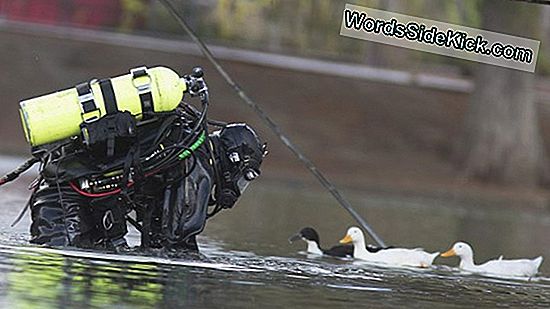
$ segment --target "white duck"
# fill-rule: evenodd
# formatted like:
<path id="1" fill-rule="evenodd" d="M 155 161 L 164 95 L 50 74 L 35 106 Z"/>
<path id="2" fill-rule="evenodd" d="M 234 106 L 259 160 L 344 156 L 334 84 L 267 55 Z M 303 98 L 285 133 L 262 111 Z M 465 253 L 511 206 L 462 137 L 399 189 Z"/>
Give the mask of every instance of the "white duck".
<path id="1" fill-rule="evenodd" d="M 349 228 L 345 237 L 339 242 L 344 243 L 353 243 L 354 247 L 353 257 L 359 259 L 370 262 L 387 264 L 397 266 L 428 267 L 432 265 L 433 261 L 439 254 L 439 252 L 433 253 L 428 253 L 419 248 L 414 249 L 394 248 L 383 249 L 373 253 L 369 252 L 366 248 L 363 232 L 357 227 Z"/>
<path id="2" fill-rule="evenodd" d="M 474 273 L 487 274 L 509 277 L 531 277 L 537 274 L 539 268 L 543 260 L 542 255 L 534 259 L 525 259 L 503 260 L 501 255 L 498 260 L 492 260 L 480 265 L 474 265 L 473 252 L 471 246 L 463 242 L 456 242 L 451 249 L 440 255 L 443 257 L 459 256 L 460 260 L 459 268 L 465 271 Z"/>

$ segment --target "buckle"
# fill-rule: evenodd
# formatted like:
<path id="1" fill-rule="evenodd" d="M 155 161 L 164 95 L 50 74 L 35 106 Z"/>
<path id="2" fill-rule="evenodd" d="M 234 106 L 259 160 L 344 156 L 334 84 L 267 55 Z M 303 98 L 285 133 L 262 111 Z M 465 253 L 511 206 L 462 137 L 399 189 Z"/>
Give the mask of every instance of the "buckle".
<path id="1" fill-rule="evenodd" d="M 100 119 L 100 110 L 98 109 L 92 112 L 97 112 L 97 114 L 95 115 L 90 116 L 92 117 L 87 118 L 83 117 L 87 114 L 82 114 L 84 123 L 88 123 L 86 124 L 92 123 Z"/>
<path id="2" fill-rule="evenodd" d="M 132 75 L 132 82 L 134 86 L 137 90 L 139 95 L 151 92 L 151 84 L 152 80 L 147 68 L 145 67 L 137 67 L 139 68 L 134 68 L 129 71 Z M 136 84 L 136 80 L 141 78 L 142 77 L 147 77 L 147 81 L 144 83 Z"/>
<path id="3" fill-rule="evenodd" d="M 137 90 L 139 95 L 146 93 L 152 92 L 151 91 L 151 80 L 149 77 L 149 82 L 145 84 L 140 85 L 136 85 L 134 82 L 134 86 Z"/>
<path id="4" fill-rule="evenodd" d="M 142 67 L 132 68 L 130 71 L 131 75 L 132 73 L 132 78 L 135 79 L 143 76 L 147 76 L 149 75 L 147 67 L 143 66 Z"/>
<path id="5" fill-rule="evenodd" d="M 90 123 L 95 121 L 99 119 L 101 115 L 100 109 L 97 107 L 92 90 L 91 85 L 94 81 L 89 82 L 91 83 L 83 83 L 76 86 L 78 96 L 77 98 L 80 106 L 81 114 L 82 118 L 85 123 Z M 92 113 L 94 114 L 89 117 L 85 116 Z"/>

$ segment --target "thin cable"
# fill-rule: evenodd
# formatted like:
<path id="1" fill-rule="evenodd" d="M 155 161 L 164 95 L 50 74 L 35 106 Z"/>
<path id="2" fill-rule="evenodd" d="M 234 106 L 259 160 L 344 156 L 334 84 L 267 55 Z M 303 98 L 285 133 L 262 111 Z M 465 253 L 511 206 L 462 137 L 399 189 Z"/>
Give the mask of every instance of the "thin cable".
<path id="1" fill-rule="evenodd" d="M 28 200 L 23 209 L 21 209 L 18 215 L 15 219 L 11 224 L 10 227 L 14 227 L 15 226 L 19 223 L 30 207 L 34 202 L 34 199 L 37 191 L 38 191 L 41 180 L 41 176 L 39 176 L 38 185 L 34 187 L 32 192 Z"/>
<path id="2" fill-rule="evenodd" d="M 301 161 L 305 164 L 308 169 L 319 181 L 334 197 L 368 233 L 381 247 L 386 247 L 384 241 L 379 237 L 365 220 L 354 210 L 352 206 L 340 193 L 336 188 L 296 146 L 282 131 L 278 125 L 268 116 L 264 110 L 251 99 L 229 75 L 215 58 L 206 45 L 197 36 L 178 13 L 172 4 L 167 0 L 159 0 L 175 18 L 184 30 L 198 46 L 206 58 L 207 58 L 226 81 L 237 93 L 246 104 L 255 111 L 258 115 L 266 124 L 279 138 L 297 157 Z"/>

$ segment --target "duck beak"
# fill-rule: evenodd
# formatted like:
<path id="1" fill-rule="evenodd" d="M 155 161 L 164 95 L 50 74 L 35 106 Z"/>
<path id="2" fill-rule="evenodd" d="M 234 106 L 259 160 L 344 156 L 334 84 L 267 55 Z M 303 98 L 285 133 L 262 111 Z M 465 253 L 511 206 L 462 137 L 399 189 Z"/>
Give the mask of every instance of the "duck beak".
<path id="1" fill-rule="evenodd" d="M 342 244 L 347 244 L 352 242 L 353 241 L 350 235 L 348 233 L 344 238 L 339 241 Z"/>
<path id="2" fill-rule="evenodd" d="M 456 256 L 456 251 L 455 253 L 454 249 L 451 249 L 441 254 L 442 257 L 449 257 Z"/>
<path id="3" fill-rule="evenodd" d="M 296 234 L 292 236 L 288 239 L 289 243 L 293 243 L 293 242 L 301 239 L 302 237 L 300 233 Z"/>

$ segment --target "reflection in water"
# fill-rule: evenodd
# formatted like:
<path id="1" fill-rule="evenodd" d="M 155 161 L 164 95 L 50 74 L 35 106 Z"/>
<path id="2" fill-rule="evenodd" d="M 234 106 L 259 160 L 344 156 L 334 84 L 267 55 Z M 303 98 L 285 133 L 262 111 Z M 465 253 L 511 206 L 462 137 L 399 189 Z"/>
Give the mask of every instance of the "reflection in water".
<path id="1" fill-rule="evenodd" d="M 5 275 L 5 302 L 25 307 L 40 303 L 47 308 L 63 308 L 69 306 L 99 307 L 103 308 L 122 304 L 137 307 L 151 308 L 161 304 L 174 307 L 196 304 L 208 304 L 212 301 L 209 297 L 208 281 L 196 282 L 203 275 L 208 275 L 211 269 L 223 272 L 238 270 L 244 272 L 253 270 L 226 264 L 204 261 L 196 256 L 172 257 L 161 257 L 149 256 L 153 252 L 145 253 L 136 251 L 123 255 L 108 253 L 68 250 L 60 250 L 36 247 L 1 245 L 0 265 L 9 270 Z M 237 280 L 242 284 L 246 284 L 246 280 Z"/>
<path id="2" fill-rule="evenodd" d="M 60 308 L 73 307 L 138 307 L 142 308 L 161 307 L 183 307 L 190 306 L 211 307 L 304 306 L 347 306 L 370 305 L 378 307 L 415 306 L 421 307 L 434 306 L 441 308 L 460 306 L 492 307 L 504 304 L 511 306 L 550 307 L 549 282 L 523 282 L 456 275 L 444 267 L 429 269 L 387 268 L 327 259 L 312 259 L 257 256 L 244 252 L 223 252 L 215 245 L 207 249 L 207 257 L 156 259 L 157 263 L 141 263 L 131 262 L 133 256 L 111 255 L 106 259 L 96 252 L 97 259 L 77 258 L 79 251 L 59 251 L 60 254 L 27 247 L 4 247 L 0 251 L 0 273 L 6 277 L 0 291 L 3 304 L 20 307 Z M 234 265 L 232 269 L 218 265 Z"/>
<path id="3" fill-rule="evenodd" d="M 13 268 L 6 277 L 7 281 L 7 297 L 10 303 L 17 304 L 21 307 L 30 307 L 39 303 L 45 308 L 60 308 L 70 305 L 86 308 L 91 306 L 96 307 L 104 307 L 115 304 L 129 304 L 147 307 L 153 307 L 163 299 L 164 286 L 158 282 L 159 273 L 157 266 L 144 264 L 103 263 L 99 261 L 66 258 L 59 255 L 49 254 L 39 254 L 17 253 L 4 262 L 7 265 L 13 264 Z"/>

